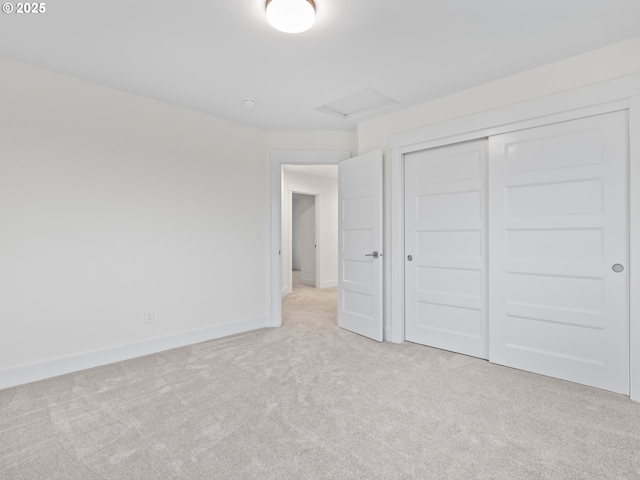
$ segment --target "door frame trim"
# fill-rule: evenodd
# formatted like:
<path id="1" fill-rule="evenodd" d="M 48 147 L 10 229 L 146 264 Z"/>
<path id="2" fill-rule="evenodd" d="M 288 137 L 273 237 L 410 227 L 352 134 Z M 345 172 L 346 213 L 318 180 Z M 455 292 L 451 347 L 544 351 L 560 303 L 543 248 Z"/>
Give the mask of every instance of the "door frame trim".
<path id="1" fill-rule="evenodd" d="M 416 151 L 489 137 L 498 134 L 601 114 L 624 110 L 629 112 L 629 244 L 630 292 L 640 292 L 640 74 L 628 77 L 466 117 L 394 135 L 390 138 L 391 155 L 391 188 L 390 192 L 391 210 L 391 267 L 390 271 L 391 281 L 391 341 L 401 343 L 405 340 L 404 275 L 404 155 Z M 629 295 L 630 395 L 633 400 L 640 401 L 640 295 Z"/>
<path id="2" fill-rule="evenodd" d="M 278 327 L 282 325 L 282 311 L 281 304 L 282 300 L 281 289 L 281 251 L 282 171 L 282 165 L 337 165 L 340 161 L 351 157 L 351 151 L 280 151 L 274 150 L 269 153 L 271 176 L 271 295 L 271 315 L 268 327 Z"/>

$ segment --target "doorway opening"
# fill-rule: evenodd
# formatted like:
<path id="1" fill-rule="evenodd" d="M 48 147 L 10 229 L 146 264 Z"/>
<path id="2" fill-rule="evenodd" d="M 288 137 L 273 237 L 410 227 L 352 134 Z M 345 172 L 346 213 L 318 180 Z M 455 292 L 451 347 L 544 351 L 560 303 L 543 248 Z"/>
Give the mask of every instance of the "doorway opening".
<path id="1" fill-rule="evenodd" d="M 288 268 L 282 267 L 288 257 L 283 250 L 288 237 L 283 232 L 286 219 L 286 211 L 282 208 L 287 201 L 288 183 L 285 179 L 283 165 L 290 169 L 306 166 L 321 166 L 332 165 L 337 168 L 338 163 L 351 157 L 350 151 L 272 151 L 270 155 L 271 165 L 271 220 L 272 224 L 271 233 L 271 319 L 269 326 L 277 327 L 282 325 L 282 299 L 285 294 L 285 279 L 288 275 Z M 322 210 L 323 197 L 321 194 L 319 203 Z M 318 250 L 322 251 L 323 245 L 321 240 Z M 335 241 L 337 241 L 337 230 L 334 234 Z M 336 256 L 335 264 L 339 263 Z"/>
<path id="2" fill-rule="evenodd" d="M 317 265 L 318 261 L 317 250 L 317 219 L 316 196 L 302 193 L 292 193 L 291 212 L 291 258 L 292 280 L 291 284 L 292 289 L 299 285 L 305 285 L 318 288 L 317 274 Z"/>
<path id="3" fill-rule="evenodd" d="M 290 265 L 282 265 L 288 261 L 287 237 L 283 232 L 288 210 L 282 209 L 288 198 L 288 191 L 296 191 L 289 179 L 285 178 L 286 170 L 305 166 L 339 165 L 339 181 L 335 182 L 337 193 L 334 198 L 338 208 L 325 209 L 327 196 L 321 193 L 316 195 L 316 205 L 320 226 L 324 225 L 323 212 L 333 211 L 337 218 L 328 224 L 333 228 L 325 230 L 321 227 L 317 234 L 319 288 L 313 290 L 323 291 L 329 289 L 324 287 L 336 287 L 338 300 L 338 312 L 334 312 L 339 327 L 378 341 L 383 341 L 383 266 L 382 262 L 383 248 L 383 150 L 377 150 L 354 157 L 344 151 L 285 151 L 271 152 L 272 264 L 272 315 L 269 326 L 280 327 L 283 322 L 282 298 L 285 294 L 284 281 L 290 269 Z M 334 258 L 326 262 L 327 245 L 335 245 Z M 332 277 L 326 279 L 327 266 L 335 270 Z"/>
<path id="4" fill-rule="evenodd" d="M 337 317 L 338 255 L 338 165 L 301 165 L 283 164 L 281 174 L 282 181 L 281 224 L 281 310 L 283 304 L 296 303 L 296 317 L 305 316 L 306 310 L 311 311 L 318 308 L 318 302 L 326 306 L 336 302 L 335 312 L 330 312 L 329 317 Z"/>

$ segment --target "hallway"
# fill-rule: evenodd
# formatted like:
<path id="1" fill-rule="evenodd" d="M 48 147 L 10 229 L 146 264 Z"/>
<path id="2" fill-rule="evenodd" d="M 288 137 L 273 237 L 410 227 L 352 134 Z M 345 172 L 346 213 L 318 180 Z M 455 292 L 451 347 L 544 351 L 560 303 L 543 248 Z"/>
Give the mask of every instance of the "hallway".
<path id="1" fill-rule="evenodd" d="M 338 293 L 337 287 L 320 289 L 299 283 L 300 271 L 293 270 L 292 278 L 293 292 L 282 299 L 282 312 L 283 324 L 288 324 L 312 321 L 321 325 L 334 325 L 337 329 Z"/>

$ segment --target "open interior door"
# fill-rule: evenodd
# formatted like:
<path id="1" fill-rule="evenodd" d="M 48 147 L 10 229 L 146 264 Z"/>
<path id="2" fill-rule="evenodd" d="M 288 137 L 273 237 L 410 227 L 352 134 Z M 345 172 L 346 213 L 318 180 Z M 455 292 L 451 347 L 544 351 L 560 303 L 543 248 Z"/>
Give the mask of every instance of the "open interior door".
<path id="1" fill-rule="evenodd" d="M 341 161 L 339 167 L 339 304 L 338 323 L 340 327 L 378 341 L 383 341 L 383 293 L 382 289 L 383 273 L 382 249 L 383 233 L 383 178 L 382 151 L 378 150 L 373 152 Z"/>

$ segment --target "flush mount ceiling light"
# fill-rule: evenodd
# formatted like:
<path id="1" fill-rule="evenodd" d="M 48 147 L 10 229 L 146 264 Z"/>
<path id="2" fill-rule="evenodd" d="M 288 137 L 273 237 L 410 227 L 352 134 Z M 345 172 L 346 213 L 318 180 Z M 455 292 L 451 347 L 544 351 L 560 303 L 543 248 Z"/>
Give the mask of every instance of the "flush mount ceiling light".
<path id="1" fill-rule="evenodd" d="M 266 13 L 269 23 L 276 29 L 286 33 L 300 33 L 305 31 L 313 26 L 315 19 L 315 4 L 313 0 L 266 0 Z"/>

